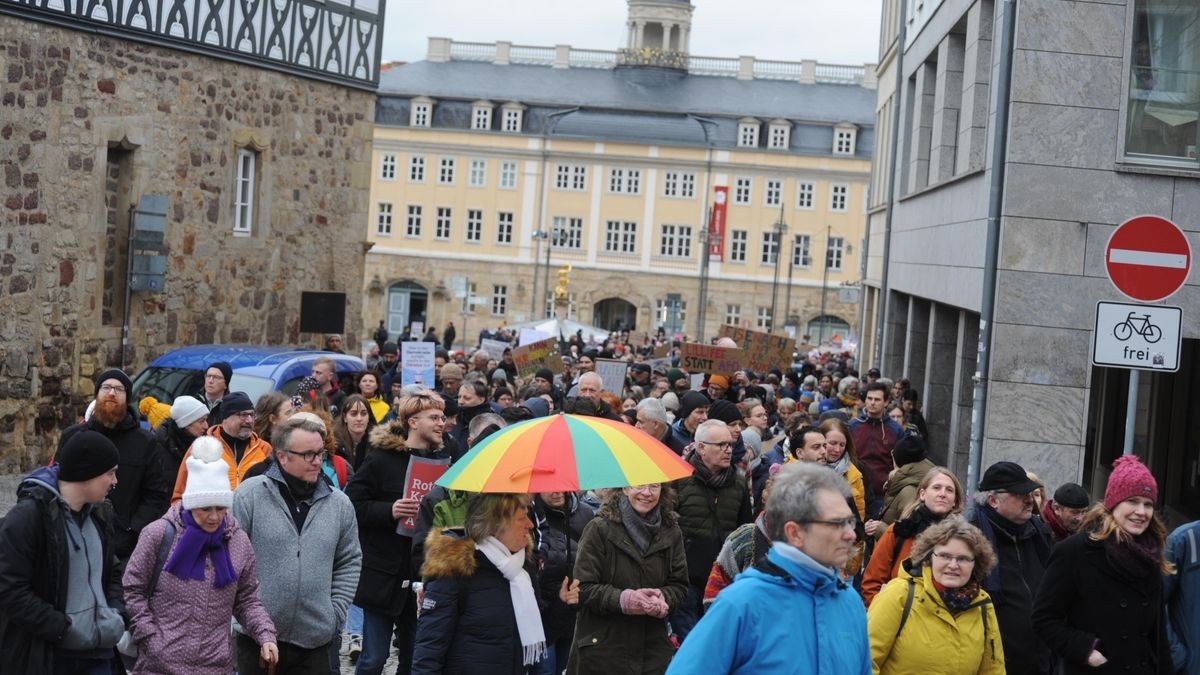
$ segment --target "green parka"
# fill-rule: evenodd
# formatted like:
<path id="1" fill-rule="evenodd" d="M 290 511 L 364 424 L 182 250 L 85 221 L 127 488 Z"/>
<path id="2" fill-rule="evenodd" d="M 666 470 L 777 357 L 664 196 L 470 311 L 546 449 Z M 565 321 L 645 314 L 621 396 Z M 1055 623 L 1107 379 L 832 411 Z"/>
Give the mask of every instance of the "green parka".
<path id="1" fill-rule="evenodd" d="M 664 487 L 659 506 L 663 511 L 663 523 L 644 555 L 638 548 L 622 524 L 618 500 L 627 498 L 619 490 L 602 506 L 597 517 L 586 526 L 579 542 L 573 576 L 580 581 L 580 602 L 573 645 L 567 670 L 569 674 L 639 675 L 664 672 L 676 650 L 668 638 L 666 620 L 647 616 L 622 614 L 619 597 L 624 589 L 659 588 L 673 612 L 684 599 L 687 591 L 687 571 L 682 534 L 671 509 L 670 489 Z"/>
<path id="2" fill-rule="evenodd" d="M 706 585 L 709 572 L 728 535 L 740 526 L 754 521 L 745 477 L 735 470 L 725 486 L 715 488 L 707 484 L 695 474 L 677 481 L 672 485 L 677 492 L 677 507 L 679 526 L 685 540 L 686 555 L 690 585 L 702 587 Z"/>

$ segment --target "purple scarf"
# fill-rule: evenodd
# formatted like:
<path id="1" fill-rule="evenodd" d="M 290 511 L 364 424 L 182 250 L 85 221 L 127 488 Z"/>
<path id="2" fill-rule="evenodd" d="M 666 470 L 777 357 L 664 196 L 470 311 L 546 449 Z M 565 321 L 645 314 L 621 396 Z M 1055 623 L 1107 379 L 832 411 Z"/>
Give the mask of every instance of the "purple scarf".
<path id="1" fill-rule="evenodd" d="M 238 576 L 232 565 L 225 540 L 226 521 L 222 521 L 221 527 L 214 533 L 207 533 L 197 524 L 189 511 L 181 509 L 182 520 L 185 526 L 170 557 L 164 566 L 164 570 L 181 579 L 205 580 L 205 557 L 211 554 L 214 570 L 213 587 L 221 588 L 237 580 Z"/>

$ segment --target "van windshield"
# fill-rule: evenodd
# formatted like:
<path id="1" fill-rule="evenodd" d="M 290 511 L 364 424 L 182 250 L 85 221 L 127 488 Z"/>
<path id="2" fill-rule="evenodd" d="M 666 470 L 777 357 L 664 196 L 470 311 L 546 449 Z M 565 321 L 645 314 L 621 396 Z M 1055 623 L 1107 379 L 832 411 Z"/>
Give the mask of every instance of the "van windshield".
<path id="1" fill-rule="evenodd" d="M 268 378 L 255 376 L 239 373 L 235 371 L 232 376 L 229 391 L 234 392 L 244 392 L 249 398 L 253 402 L 257 403 L 258 399 L 264 394 L 274 390 L 274 381 Z"/>
<path id="2" fill-rule="evenodd" d="M 162 367 L 148 367 L 138 374 L 133 383 L 133 395 L 130 400 L 136 402 L 148 396 L 168 405 L 172 404 L 177 397 L 201 393 L 203 386 L 203 372 L 193 369 Z"/>

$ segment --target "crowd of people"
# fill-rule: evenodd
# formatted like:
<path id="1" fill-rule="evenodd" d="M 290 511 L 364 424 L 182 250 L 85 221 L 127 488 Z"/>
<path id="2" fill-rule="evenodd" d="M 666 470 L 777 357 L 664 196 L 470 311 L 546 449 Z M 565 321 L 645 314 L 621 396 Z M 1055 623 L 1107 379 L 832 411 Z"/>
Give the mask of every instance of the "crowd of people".
<path id="1" fill-rule="evenodd" d="M 562 358 L 521 377 L 511 352 L 456 351 L 452 324 L 438 340 L 433 387 L 403 383 L 398 345 L 382 329 L 361 373 L 340 381 L 330 358 L 316 358 L 309 378 L 256 399 L 229 389 L 233 369 L 220 361 L 206 367 L 202 389 L 169 402 L 134 400 L 132 381 L 121 369 L 102 372 L 83 421 L 63 431 L 53 461 L 22 479 L 17 503 L 0 525 L 0 673 L 339 673 L 345 656 L 360 674 L 378 674 L 393 657 L 397 673 L 973 673 L 1200 673 L 1200 521 L 1168 533 L 1158 513 L 1158 482 L 1134 455 L 1116 459 L 1101 500 L 1073 482 L 1051 487 L 1013 461 L 995 461 L 971 487 L 932 456 L 919 396 L 904 378 L 886 379 L 874 368 L 860 378 L 851 355 L 806 348 L 768 372 L 688 373 L 678 367 L 678 346 L 659 335 L 631 345 L 624 333 L 594 345 L 575 335 L 561 345 Z M 559 413 L 605 417 L 638 427 L 691 464 L 691 476 L 669 483 L 532 494 L 471 494 L 435 487 L 421 497 L 407 488 L 410 465 L 457 463 L 477 444 L 511 424 Z M 627 376 L 619 391 L 609 391 L 594 366 L 599 358 L 627 361 Z M 341 336 L 329 336 L 325 348 L 340 352 Z"/>

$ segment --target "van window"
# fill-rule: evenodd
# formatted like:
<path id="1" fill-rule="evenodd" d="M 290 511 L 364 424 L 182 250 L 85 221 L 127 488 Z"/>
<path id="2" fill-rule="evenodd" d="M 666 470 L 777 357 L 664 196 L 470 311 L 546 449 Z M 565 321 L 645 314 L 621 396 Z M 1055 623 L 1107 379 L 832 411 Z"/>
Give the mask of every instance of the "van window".
<path id="1" fill-rule="evenodd" d="M 233 392 L 237 391 L 244 392 L 253 402 L 257 403 L 258 399 L 264 394 L 274 390 L 274 383 L 271 379 L 239 373 L 235 371 L 232 376 L 229 391 Z"/>
<path id="2" fill-rule="evenodd" d="M 196 370 L 179 368 L 157 367 L 150 367 L 141 371 L 133 382 L 133 396 L 128 400 L 135 405 L 143 398 L 150 396 L 170 406 L 180 396 L 199 394 L 203 389 L 203 372 Z"/>

